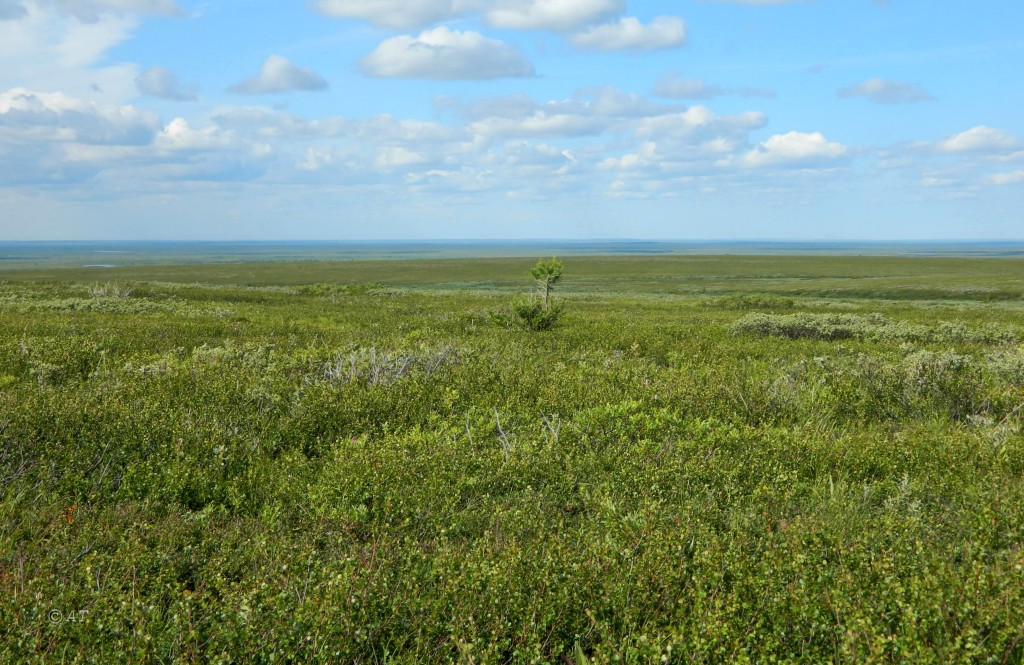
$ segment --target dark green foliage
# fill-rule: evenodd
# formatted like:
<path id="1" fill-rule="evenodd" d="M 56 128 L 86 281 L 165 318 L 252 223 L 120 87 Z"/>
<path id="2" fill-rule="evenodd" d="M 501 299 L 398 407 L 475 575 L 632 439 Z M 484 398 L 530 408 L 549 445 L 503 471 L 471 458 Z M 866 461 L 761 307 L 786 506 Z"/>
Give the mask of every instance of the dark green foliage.
<path id="1" fill-rule="evenodd" d="M 561 279 L 563 272 L 563 264 L 556 258 L 553 257 L 546 260 L 540 259 L 532 269 L 531 274 L 535 281 L 538 293 L 541 299 L 542 309 L 549 310 L 550 304 L 551 294 L 555 284 Z"/>
<path id="2" fill-rule="evenodd" d="M 0 662 L 390 663 L 828 662 L 1021 663 L 1024 651 L 1024 320 L 1015 302 L 834 300 L 791 295 L 792 305 L 755 296 L 709 304 L 704 296 L 580 294 L 575 263 L 561 302 L 572 300 L 552 333 L 534 335 L 486 321 L 509 293 L 466 286 L 473 274 L 459 263 L 451 290 L 395 289 L 394 285 L 222 286 L 142 281 L 90 292 L 92 282 L 0 282 Z M 800 276 L 800 288 L 817 292 L 862 266 L 848 258 L 844 264 L 814 263 L 821 276 Z M 780 261 L 735 269 L 789 279 Z M 69 299 L 109 303 L 99 308 L 56 306 Z M 931 287 L 954 292 L 974 272 Z M 791 315 L 747 314 L 749 309 L 792 309 Z M 691 275 L 688 290 L 710 281 Z"/>
<path id="3" fill-rule="evenodd" d="M 550 329 L 556 324 L 563 308 L 561 304 L 545 307 L 542 301 L 535 301 L 531 300 L 518 303 L 513 306 L 513 311 L 519 324 L 530 330 L 538 331 Z"/>

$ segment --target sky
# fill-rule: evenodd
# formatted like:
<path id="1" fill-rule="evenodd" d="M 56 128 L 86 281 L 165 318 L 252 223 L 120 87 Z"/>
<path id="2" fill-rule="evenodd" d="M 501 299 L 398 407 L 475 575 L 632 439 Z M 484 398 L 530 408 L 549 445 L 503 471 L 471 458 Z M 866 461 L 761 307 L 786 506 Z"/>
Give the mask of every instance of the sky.
<path id="1" fill-rule="evenodd" d="M 1024 238 L 1024 4 L 1018 0 L 674 0 L 205 0 L 0 0 L 0 240 L 171 240 L 556 239 L 992 240 Z"/>

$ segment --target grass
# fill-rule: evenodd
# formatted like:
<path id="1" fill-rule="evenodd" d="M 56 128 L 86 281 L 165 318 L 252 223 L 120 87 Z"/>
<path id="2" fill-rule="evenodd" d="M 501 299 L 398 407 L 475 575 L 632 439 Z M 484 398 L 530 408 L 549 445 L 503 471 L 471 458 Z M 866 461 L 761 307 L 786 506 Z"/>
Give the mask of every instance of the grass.
<path id="1" fill-rule="evenodd" d="M 1024 371 L 1023 270 L 1016 260 L 805 257 L 569 258 L 559 294 L 566 308 L 554 329 L 535 333 L 495 324 L 493 315 L 530 287 L 531 259 L 226 265 L 90 270 L 7 271 L 0 285 L 0 659 L 5 662 L 759 662 L 1023 662 L 1024 658 Z"/>

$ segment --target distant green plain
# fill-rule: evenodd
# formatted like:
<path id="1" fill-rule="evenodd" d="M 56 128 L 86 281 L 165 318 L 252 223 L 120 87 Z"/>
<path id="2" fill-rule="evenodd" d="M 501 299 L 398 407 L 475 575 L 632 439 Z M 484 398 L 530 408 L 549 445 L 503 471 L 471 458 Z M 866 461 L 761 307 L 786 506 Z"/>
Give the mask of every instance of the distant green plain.
<path id="1" fill-rule="evenodd" d="M 1023 259 L 800 256 L 664 256 L 574 257 L 568 260 L 572 269 L 564 284 L 565 293 L 680 294 L 768 292 L 784 294 L 864 298 L 982 300 L 1019 300 L 1024 292 L 1024 263 Z M 323 262 L 319 261 L 208 264 L 106 268 L 30 268 L 0 271 L 0 279 L 23 281 L 30 280 L 103 282 L 113 280 L 251 286 L 288 286 L 319 283 L 377 283 L 406 288 L 508 290 L 523 290 L 531 260 L 522 258 L 440 259 Z"/>

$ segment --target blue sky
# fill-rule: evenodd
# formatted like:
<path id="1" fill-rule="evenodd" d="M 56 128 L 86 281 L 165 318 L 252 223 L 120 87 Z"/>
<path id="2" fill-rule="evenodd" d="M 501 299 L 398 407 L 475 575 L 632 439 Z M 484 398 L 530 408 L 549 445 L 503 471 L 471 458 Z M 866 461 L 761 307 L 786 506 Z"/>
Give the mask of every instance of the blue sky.
<path id="1" fill-rule="evenodd" d="M 681 0 L 673 3 L 632 0 L 346 0 L 193 2 L 189 0 L 0 0 L 0 239 L 362 239 L 431 238 L 895 239 L 1022 239 L 1024 227 L 1024 4 L 1017 0 L 978 3 L 944 0 Z"/>

